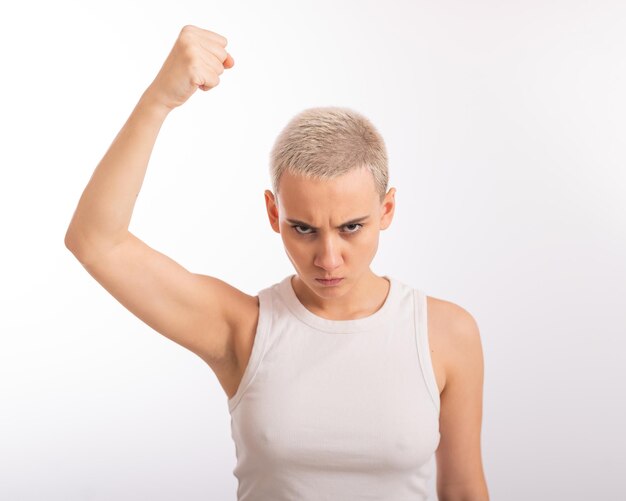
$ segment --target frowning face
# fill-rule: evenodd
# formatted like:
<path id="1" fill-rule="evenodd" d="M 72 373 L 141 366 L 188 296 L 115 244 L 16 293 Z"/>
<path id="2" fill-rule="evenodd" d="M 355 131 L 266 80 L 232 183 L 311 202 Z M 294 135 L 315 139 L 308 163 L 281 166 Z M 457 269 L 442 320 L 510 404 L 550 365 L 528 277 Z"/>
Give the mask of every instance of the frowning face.
<path id="1" fill-rule="evenodd" d="M 386 229 L 391 223 L 395 206 L 395 188 L 391 188 L 381 202 L 371 173 L 366 168 L 359 168 L 330 180 L 311 179 L 285 172 L 281 176 L 277 200 L 270 190 L 265 191 L 266 206 L 272 228 L 281 235 L 286 252 L 300 279 L 320 297 L 340 296 L 363 279 L 369 280 L 373 274 L 369 266 L 377 252 L 380 230 Z M 325 278 L 339 278 L 338 283 L 323 283 Z"/>

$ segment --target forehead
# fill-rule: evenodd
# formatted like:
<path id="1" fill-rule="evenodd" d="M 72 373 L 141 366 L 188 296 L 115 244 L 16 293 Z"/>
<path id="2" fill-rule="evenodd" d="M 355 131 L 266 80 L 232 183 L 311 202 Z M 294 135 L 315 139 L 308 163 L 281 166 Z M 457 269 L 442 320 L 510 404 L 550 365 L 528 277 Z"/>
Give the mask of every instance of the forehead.
<path id="1" fill-rule="evenodd" d="M 356 213 L 363 214 L 370 210 L 378 198 L 373 177 L 370 171 L 365 168 L 353 169 L 346 173 L 332 179 L 321 179 L 309 178 L 286 171 L 282 174 L 279 185 L 278 196 L 279 205 L 286 217 L 312 217 L 324 215 L 332 215 L 338 217 L 351 217 Z"/>

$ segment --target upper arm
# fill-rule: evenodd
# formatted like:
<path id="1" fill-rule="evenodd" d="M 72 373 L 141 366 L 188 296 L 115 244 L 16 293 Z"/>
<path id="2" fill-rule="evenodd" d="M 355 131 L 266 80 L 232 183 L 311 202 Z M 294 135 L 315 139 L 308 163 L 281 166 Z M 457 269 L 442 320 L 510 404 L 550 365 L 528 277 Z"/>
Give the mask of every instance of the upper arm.
<path id="1" fill-rule="evenodd" d="M 449 303 L 450 307 L 448 318 L 446 322 L 446 384 L 441 394 L 440 417 L 440 443 L 436 452 L 437 472 L 437 493 L 441 501 L 466 499 L 473 501 L 488 501 L 488 493 L 482 465 L 481 448 L 481 436 L 484 364 L 479 330 L 475 320 L 467 311 L 453 303 Z"/>
<path id="2" fill-rule="evenodd" d="M 171 340 L 195 353 L 208 363 L 222 360 L 233 353 L 232 338 L 237 320 L 238 306 L 252 297 L 216 278 L 190 272 L 172 259 L 152 248 L 130 232 L 128 236 L 114 246 L 99 251 L 94 249 L 77 256 L 87 271 L 113 296 L 128 310 L 152 328 Z"/>

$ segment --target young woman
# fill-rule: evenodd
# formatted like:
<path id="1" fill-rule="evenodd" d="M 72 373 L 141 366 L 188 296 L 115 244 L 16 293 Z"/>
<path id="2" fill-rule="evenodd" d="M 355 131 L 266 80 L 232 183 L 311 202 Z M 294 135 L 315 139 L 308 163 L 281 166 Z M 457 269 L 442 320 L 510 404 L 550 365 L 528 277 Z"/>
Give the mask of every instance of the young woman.
<path id="1" fill-rule="evenodd" d="M 478 325 L 467 311 L 454 303 L 430 297 L 392 277 L 374 275 L 369 266 L 377 251 L 379 232 L 391 224 L 395 206 L 395 188 L 388 190 L 387 157 L 382 137 L 365 117 L 345 107 L 310 108 L 295 116 L 277 138 L 271 157 L 272 191 L 265 190 L 266 209 L 272 229 L 280 234 L 296 273 L 251 296 L 214 277 L 193 273 L 152 248 L 127 230 L 159 129 L 170 111 L 183 103 L 199 88 L 206 91 L 219 84 L 219 75 L 235 63 L 226 50 L 227 39 L 216 33 L 189 25 L 184 27 L 159 73 L 145 92 L 94 172 L 81 197 L 64 242 L 91 275 L 124 306 L 153 329 L 200 356 L 215 373 L 227 396 L 237 454 L 238 500 L 409 500 L 426 499 L 431 457 L 435 454 L 437 466 L 437 491 L 440 500 L 484 501 L 489 499 L 482 466 L 480 442 L 482 413 L 483 361 Z"/>

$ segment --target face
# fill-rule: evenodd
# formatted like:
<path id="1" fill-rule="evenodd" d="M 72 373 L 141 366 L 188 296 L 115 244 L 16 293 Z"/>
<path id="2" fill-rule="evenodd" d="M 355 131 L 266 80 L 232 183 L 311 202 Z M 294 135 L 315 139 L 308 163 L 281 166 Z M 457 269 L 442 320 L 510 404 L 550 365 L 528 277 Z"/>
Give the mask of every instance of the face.
<path id="1" fill-rule="evenodd" d="M 281 235 L 286 252 L 300 279 L 313 291 L 321 297 L 339 296 L 362 279 L 369 279 L 374 276 L 369 267 L 377 251 L 380 231 L 386 229 L 391 223 L 395 206 L 395 188 L 391 188 L 381 203 L 372 174 L 366 169 L 354 169 L 339 177 L 329 180 L 308 179 L 286 172 L 281 176 L 277 200 L 270 190 L 265 191 L 266 206 L 272 228 Z M 325 278 L 341 278 L 337 285 L 328 285 L 318 281 Z"/>

